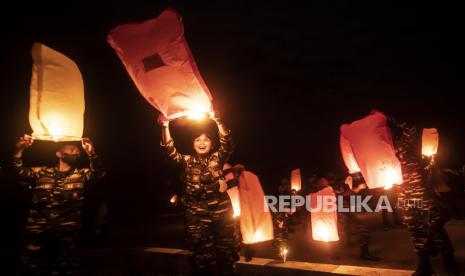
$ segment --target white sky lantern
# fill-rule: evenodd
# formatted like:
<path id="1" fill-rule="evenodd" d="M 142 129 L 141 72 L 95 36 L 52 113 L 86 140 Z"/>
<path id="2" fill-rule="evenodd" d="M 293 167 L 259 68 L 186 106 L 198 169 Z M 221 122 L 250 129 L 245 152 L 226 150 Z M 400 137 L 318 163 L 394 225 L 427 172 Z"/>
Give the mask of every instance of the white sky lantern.
<path id="1" fill-rule="evenodd" d="M 33 131 L 32 136 L 36 139 L 40 140 L 61 141 L 73 141 L 82 139 L 84 124 L 83 118 L 85 109 L 84 92 L 84 86 L 82 77 L 78 67 L 73 61 L 64 55 L 40 43 L 34 43 L 31 51 L 33 59 L 32 75 L 30 87 L 30 100 L 29 121 Z"/>
<path id="2" fill-rule="evenodd" d="M 301 170 L 299 169 L 294 169 L 296 170 L 292 170 L 291 175 L 291 189 L 293 189 L 300 192 L 302 183 L 301 174 Z"/>
<path id="3" fill-rule="evenodd" d="M 400 163 L 396 156 L 393 144 L 390 130 L 387 124 L 387 118 L 382 112 L 374 112 L 368 116 L 359 120 L 341 126 L 341 142 L 341 149 L 346 164 L 350 170 L 354 170 L 355 166 L 351 169 L 351 163 L 355 162 L 358 166 L 367 184 L 371 188 L 376 188 L 383 187 L 388 189 L 394 185 L 403 183 Z M 350 154 L 346 154 L 349 146 L 354 160 L 350 162 Z"/>
<path id="4" fill-rule="evenodd" d="M 436 155 L 438 149 L 439 141 L 439 136 L 438 132 L 436 128 L 424 128 L 422 134 L 422 155 L 430 157 Z"/>
<path id="5" fill-rule="evenodd" d="M 327 187 L 317 192 L 310 194 L 311 206 L 311 214 L 312 238 L 317 241 L 325 241 L 323 242 L 338 241 L 339 239 L 337 225 L 337 218 L 336 197 L 335 193 L 331 187 Z M 325 205 L 327 197 L 333 199 L 334 206 Z M 317 203 L 319 199 L 320 203 Z"/>
<path id="6" fill-rule="evenodd" d="M 240 226 L 243 242 L 246 244 L 252 244 L 272 240 L 274 239 L 272 218 L 271 217 L 271 213 L 264 210 L 265 203 L 264 194 L 258 177 L 249 171 L 244 171 L 240 177 L 239 191 L 240 205 Z"/>

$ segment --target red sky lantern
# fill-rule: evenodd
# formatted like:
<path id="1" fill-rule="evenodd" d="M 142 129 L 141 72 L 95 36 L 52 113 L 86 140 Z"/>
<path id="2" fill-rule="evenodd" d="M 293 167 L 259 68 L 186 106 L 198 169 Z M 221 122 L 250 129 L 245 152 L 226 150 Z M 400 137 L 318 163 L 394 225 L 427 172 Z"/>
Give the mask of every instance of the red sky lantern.
<path id="1" fill-rule="evenodd" d="M 387 125 L 387 118 L 382 112 L 374 112 L 366 117 L 349 124 L 341 125 L 341 150 L 343 151 L 343 157 L 348 158 L 344 153 L 350 145 L 353 156 L 367 184 L 371 188 L 385 187 L 387 190 L 395 184 L 403 184 L 402 175 L 400 163 L 396 156 L 389 127 Z M 352 170 L 356 167 L 350 164 L 355 161 L 349 161 L 349 170 Z"/>
<path id="2" fill-rule="evenodd" d="M 144 22 L 120 25 L 113 29 L 108 36 L 108 41 L 118 55 L 140 92 L 149 103 L 169 119 L 173 119 L 186 116 L 199 119 L 212 111 L 212 96 L 201 76 L 188 45 L 184 37 L 184 29 L 181 16 L 173 9 L 167 9 L 156 18 Z"/>

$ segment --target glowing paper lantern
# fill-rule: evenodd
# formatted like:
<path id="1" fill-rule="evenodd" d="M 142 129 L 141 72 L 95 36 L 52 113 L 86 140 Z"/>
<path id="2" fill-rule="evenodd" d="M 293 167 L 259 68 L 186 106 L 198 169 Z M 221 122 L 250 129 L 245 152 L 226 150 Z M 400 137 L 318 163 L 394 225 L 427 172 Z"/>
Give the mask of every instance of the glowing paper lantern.
<path id="1" fill-rule="evenodd" d="M 211 101 L 212 97 L 200 74 L 195 61 L 184 37 L 184 29 L 180 15 L 174 9 L 167 9 L 156 18 L 140 23 L 120 25 L 113 29 L 108 36 L 108 41 L 117 53 L 140 92 L 150 104 L 170 119 L 186 116 L 193 118 L 199 118 L 212 111 Z"/>
<path id="2" fill-rule="evenodd" d="M 296 191 L 300 191 L 301 189 L 301 184 L 302 182 L 301 177 L 301 173 L 300 169 L 296 169 L 291 172 L 291 189 L 293 189 Z"/>
<path id="3" fill-rule="evenodd" d="M 175 204 L 177 201 L 177 195 L 176 194 L 174 195 L 170 198 L 170 203 Z"/>
<path id="4" fill-rule="evenodd" d="M 259 180 L 257 176 L 250 172 L 244 171 L 240 177 L 239 189 L 240 209 L 240 227 L 243 240 L 243 243 L 248 244 L 252 244 L 265 241 L 272 240 L 274 239 L 272 218 L 270 212 L 264 210 L 265 203 L 264 194 Z"/>
<path id="5" fill-rule="evenodd" d="M 430 157 L 436 155 L 438 148 L 439 140 L 439 136 L 438 132 L 436 128 L 425 128 L 424 130 L 423 128 L 422 139 L 422 155 Z"/>
<path id="6" fill-rule="evenodd" d="M 234 218 L 239 217 L 241 212 L 240 207 L 239 192 L 239 188 L 236 186 L 227 190 L 227 192 L 230 198 L 233 209 L 234 214 L 233 215 Z M 231 172 L 226 175 L 225 176 L 226 181 L 234 178 L 234 176 L 232 172 Z M 227 164 L 224 164 L 223 170 L 225 170 L 231 168 L 230 164 L 226 163 Z"/>
<path id="7" fill-rule="evenodd" d="M 387 125 L 387 118 L 382 112 L 375 112 L 360 120 L 354 122 L 349 125 L 347 124 L 341 126 L 341 134 L 347 143 L 341 138 L 341 147 L 349 145 L 352 150 L 356 162 L 367 184 L 371 188 L 383 187 L 388 188 L 395 184 L 403 184 L 402 175 L 400 163 L 396 156 L 389 127 Z"/>
<path id="8" fill-rule="evenodd" d="M 343 135 L 340 135 L 340 147 L 344 163 L 348 169 L 350 174 L 360 172 L 360 169 L 358 165 L 349 142 Z"/>
<path id="9" fill-rule="evenodd" d="M 36 139 L 42 140 L 63 141 L 81 140 L 84 126 L 83 117 L 85 108 L 83 79 L 77 65 L 70 59 L 64 55 L 40 43 L 34 43 L 31 52 L 33 59 L 32 76 L 30 86 L 30 100 L 29 121 L 33 131 L 32 136 Z"/>
<path id="10" fill-rule="evenodd" d="M 334 241 L 338 241 L 339 239 L 337 227 L 337 208 L 324 208 L 330 206 L 325 206 L 325 198 L 331 198 L 335 205 L 336 197 L 334 192 L 331 187 L 327 187 L 317 192 L 310 194 L 311 208 L 311 218 L 312 234 L 312 238 L 317 241 L 323 241 L 327 242 Z M 320 200 L 321 204 L 318 204 L 318 200 Z"/>

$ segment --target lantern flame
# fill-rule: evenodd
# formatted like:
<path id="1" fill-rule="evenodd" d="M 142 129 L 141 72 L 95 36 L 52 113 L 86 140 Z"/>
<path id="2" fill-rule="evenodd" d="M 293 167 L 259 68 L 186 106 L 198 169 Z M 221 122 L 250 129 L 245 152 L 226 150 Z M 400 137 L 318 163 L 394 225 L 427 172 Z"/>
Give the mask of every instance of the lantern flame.
<path id="1" fill-rule="evenodd" d="M 206 107 L 199 104 L 193 104 L 186 113 L 188 119 L 200 121 L 206 118 L 209 111 Z"/>
<path id="2" fill-rule="evenodd" d="M 259 242 L 263 240 L 263 236 L 261 232 L 260 231 L 256 231 L 254 234 L 254 240 L 255 242 Z"/>
<path id="3" fill-rule="evenodd" d="M 432 147 L 425 146 L 422 150 L 423 152 L 421 153 L 425 156 L 430 157 L 436 154 L 436 150 Z"/>
<path id="4" fill-rule="evenodd" d="M 315 231 L 315 239 L 318 240 L 326 242 L 329 242 L 329 236 L 330 238 L 329 230 L 325 223 L 324 223 L 321 221 L 320 221 L 316 224 Z"/>
<path id="5" fill-rule="evenodd" d="M 398 175 L 395 170 L 391 167 L 385 167 L 383 171 L 384 183 L 384 189 L 388 190 L 392 188 L 394 184 L 399 184 L 398 181 Z"/>
<path id="6" fill-rule="evenodd" d="M 206 118 L 207 117 L 205 112 L 197 111 L 189 111 L 187 117 L 188 119 L 200 121 Z"/>
<path id="7" fill-rule="evenodd" d="M 287 259 L 288 249 L 285 247 L 281 247 L 280 250 L 280 254 L 282 257 L 283 258 L 283 262 L 285 263 Z"/>
<path id="8" fill-rule="evenodd" d="M 291 190 L 293 190 L 297 191 L 297 192 L 301 190 L 301 182 L 302 184 L 301 178 L 301 174 L 300 169 L 296 169 L 291 172 Z"/>
<path id="9" fill-rule="evenodd" d="M 170 200 L 170 201 L 172 204 L 176 203 L 177 199 L 177 195 L 173 195 Z"/>
<path id="10" fill-rule="evenodd" d="M 60 139 L 63 135 L 63 131 L 61 127 L 58 123 L 54 122 L 53 121 L 50 125 L 49 132 L 53 140 L 56 141 Z"/>

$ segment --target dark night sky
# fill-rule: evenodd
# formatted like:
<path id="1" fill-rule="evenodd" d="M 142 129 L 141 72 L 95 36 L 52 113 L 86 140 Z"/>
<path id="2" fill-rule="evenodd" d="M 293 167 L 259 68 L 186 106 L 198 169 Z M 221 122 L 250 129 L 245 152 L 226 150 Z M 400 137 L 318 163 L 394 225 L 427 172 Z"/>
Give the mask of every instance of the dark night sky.
<path id="1" fill-rule="evenodd" d="M 187 39 L 202 74 L 214 97 L 214 104 L 233 131 L 237 149 L 231 163 L 241 162 L 261 177 L 267 191 L 293 168 L 301 167 L 305 174 L 344 170 L 338 147 L 339 125 L 365 116 L 374 107 L 388 114 L 416 123 L 421 127 L 438 127 L 441 137 L 441 159 L 444 166 L 459 167 L 465 163 L 465 142 L 463 102 L 461 95 L 465 90 L 462 73 L 465 30 L 465 20 L 458 7 L 434 6 L 391 7 L 341 4 L 321 6 L 305 1 L 293 1 L 242 3 L 235 1 L 128 1 L 123 4 L 83 3 L 63 1 L 55 5 L 41 3 L 3 7 L 2 19 L 0 123 L 1 134 L 0 163 L 7 165 L 15 139 L 22 134 L 31 132 L 27 119 L 31 68 L 30 48 L 34 41 L 39 41 L 65 54 L 77 63 L 83 75 L 86 95 L 85 135 L 92 138 L 108 169 L 104 196 L 114 210 L 124 212 L 160 212 L 166 210 L 168 197 L 167 180 L 176 180 L 176 172 L 164 158 L 159 146 L 160 129 L 155 123 L 156 112 L 140 95 L 113 50 L 106 42 L 106 35 L 115 25 L 146 20 L 157 16 L 164 8 L 174 7 L 183 15 Z M 53 143 L 38 142 L 28 152 L 26 159 L 30 165 L 53 161 Z M 178 123 L 174 132 L 181 150 L 189 146 L 181 137 L 187 128 Z"/>

